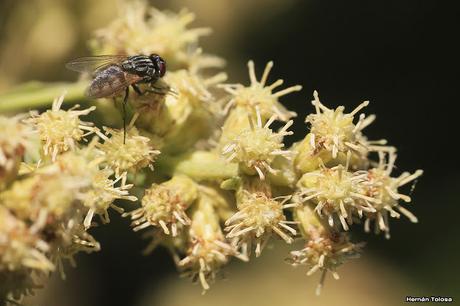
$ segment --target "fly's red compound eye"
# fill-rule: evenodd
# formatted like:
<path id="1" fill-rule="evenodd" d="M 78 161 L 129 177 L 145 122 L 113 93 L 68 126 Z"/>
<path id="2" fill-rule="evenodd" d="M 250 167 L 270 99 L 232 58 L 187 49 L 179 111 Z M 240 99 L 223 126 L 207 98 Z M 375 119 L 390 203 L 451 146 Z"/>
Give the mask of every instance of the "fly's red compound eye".
<path id="1" fill-rule="evenodd" d="M 166 65 L 164 61 L 162 60 L 160 61 L 159 61 L 158 65 L 159 67 L 160 77 L 163 77 L 166 71 Z"/>

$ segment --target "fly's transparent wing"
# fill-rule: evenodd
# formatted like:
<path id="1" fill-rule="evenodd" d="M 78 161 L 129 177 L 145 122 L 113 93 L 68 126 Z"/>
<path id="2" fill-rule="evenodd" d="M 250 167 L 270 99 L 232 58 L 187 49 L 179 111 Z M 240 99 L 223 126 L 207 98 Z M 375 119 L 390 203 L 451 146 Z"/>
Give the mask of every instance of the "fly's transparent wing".
<path id="1" fill-rule="evenodd" d="M 86 73 L 92 73 L 99 70 L 111 65 L 116 65 L 120 63 L 128 57 L 125 55 L 101 55 L 97 56 L 80 57 L 70 61 L 66 64 L 66 68 L 74 71 Z"/>

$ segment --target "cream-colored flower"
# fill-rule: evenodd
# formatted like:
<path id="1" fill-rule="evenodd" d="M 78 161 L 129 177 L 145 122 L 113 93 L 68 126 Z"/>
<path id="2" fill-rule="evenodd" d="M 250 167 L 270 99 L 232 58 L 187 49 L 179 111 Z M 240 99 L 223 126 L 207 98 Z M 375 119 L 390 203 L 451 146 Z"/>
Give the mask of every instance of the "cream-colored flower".
<path id="1" fill-rule="evenodd" d="M 300 85 L 292 86 L 277 92 L 273 92 L 276 88 L 283 84 L 283 80 L 279 79 L 270 85 L 266 85 L 269 73 L 273 66 L 273 62 L 268 62 L 266 66 L 260 81 L 256 78 L 254 63 L 252 60 L 248 62 L 250 81 L 250 86 L 245 86 L 241 84 L 225 84 L 220 86 L 232 96 L 226 107 L 226 111 L 235 106 L 246 108 L 248 113 L 253 113 L 257 107 L 260 109 L 261 115 L 264 121 L 276 114 L 278 120 L 287 121 L 292 117 L 296 116 L 295 112 L 289 111 L 279 102 L 279 98 L 292 92 L 300 91 L 302 88 Z"/>
<path id="2" fill-rule="evenodd" d="M 90 253 L 100 251 L 100 245 L 93 236 L 88 233 L 81 222 L 78 214 L 77 214 L 65 222 L 61 222 L 48 229 L 48 232 L 52 232 L 52 235 L 49 235 L 48 239 L 49 239 L 48 243 L 50 246 L 49 256 L 55 264 L 60 274 L 62 279 L 66 278 L 64 267 L 64 260 L 70 262 L 71 266 L 76 267 L 75 255 L 80 252 Z"/>
<path id="3" fill-rule="evenodd" d="M 291 221 L 287 221 L 283 211 L 284 208 L 291 207 L 291 204 L 284 204 L 291 198 L 289 196 L 274 198 L 269 198 L 264 192 L 250 192 L 243 190 L 238 203 L 238 211 L 225 222 L 226 227 L 225 230 L 227 233 L 226 237 L 230 239 L 234 239 L 235 244 L 239 246 L 243 254 L 249 255 L 252 249 L 252 245 L 255 244 L 255 251 L 256 257 L 260 256 L 262 251 L 272 234 L 275 233 L 287 243 L 292 243 L 293 239 L 290 235 L 296 235 L 296 230 L 288 225 L 297 223 Z"/>
<path id="4" fill-rule="evenodd" d="M 26 121 L 33 125 L 38 132 L 39 137 L 43 144 L 43 152 L 44 156 L 50 156 L 54 162 L 58 154 L 71 150 L 75 150 L 79 141 L 84 140 L 84 137 L 96 132 L 97 130 L 92 123 L 81 121 L 79 117 L 88 114 L 96 108 L 93 106 L 84 110 L 77 110 L 79 104 L 66 111 L 61 109 L 62 104 L 64 100 L 64 94 L 54 100 L 51 109 L 41 114 L 31 113 L 31 118 Z"/>
<path id="5" fill-rule="evenodd" d="M 134 232 L 151 226 L 160 227 L 166 235 L 177 236 L 179 229 L 184 226 L 189 226 L 191 221 L 185 212 L 198 196 L 198 191 L 195 183 L 189 178 L 185 176 L 175 176 L 172 179 L 161 184 L 153 184 L 150 188 L 146 190 L 141 203 L 142 207 L 124 215 L 125 216 L 131 216 Z"/>
<path id="6" fill-rule="evenodd" d="M 172 71 L 165 76 L 165 81 L 177 92 L 177 96 L 171 95 L 171 99 L 187 99 L 189 104 L 194 107 L 198 107 L 203 105 L 206 107 L 214 107 L 211 102 L 215 102 L 215 98 L 210 89 L 217 87 L 216 86 L 227 79 L 227 75 L 224 73 L 219 73 L 207 78 L 204 78 L 198 74 L 184 69 L 180 70 Z"/>
<path id="7" fill-rule="evenodd" d="M 360 110 L 368 105 L 370 101 L 364 101 L 350 113 L 344 113 L 344 107 L 340 106 L 334 110 L 326 107 L 320 102 L 318 92 L 314 90 L 314 99 L 312 103 L 315 107 L 316 113 L 307 116 L 306 121 L 311 124 L 310 133 L 310 144 L 313 151 L 318 151 L 323 149 L 331 152 L 332 158 L 336 158 L 339 152 L 347 152 L 351 150 L 365 157 L 369 151 L 385 151 L 392 150 L 392 147 L 380 146 L 386 143 L 384 140 L 373 142 L 369 141 L 362 135 L 362 130 L 372 123 L 375 119 L 374 115 L 366 117 L 364 114 L 361 114 L 357 123 L 354 123 L 354 117 Z"/>
<path id="8" fill-rule="evenodd" d="M 25 116 L 26 115 L 21 114 L 13 117 L 0 116 L 0 191 L 9 182 L 14 179 L 19 170 L 20 164 L 25 153 L 25 151 L 31 148 L 34 134 L 35 134 L 30 126 L 22 122 Z"/>
<path id="9" fill-rule="evenodd" d="M 114 204 L 114 200 L 121 199 L 131 201 L 137 201 L 136 197 L 129 194 L 129 191 L 134 185 L 123 183 L 126 174 L 120 176 L 115 180 L 110 178 L 113 173 L 111 170 L 107 169 L 100 170 L 91 177 L 91 186 L 80 194 L 80 198 L 84 206 L 89 209 L 83 223 L 85 228 L 89 228 L 94 214 L 98 214 L 104 223 L 108 223 L 110 221 L 107 209 L 112 208 L 121 213 L 123 210 Z M 120 185 L 116 186 L 120 181 L 121 181 Z"/>
<path id="10" fill-rule="evenodd" d="M 297 184 L 300 189 L 300 199 L 302 202 L 311 203 L 315 206 L 315 211 L 321 217 L 326 217 L 330 226 L 336 226 L 335 218 L 338 218 L 344 230 L 349 230 L 349 224 L 353 224 L 353 218 L 357 216 L 362 216 L 363 212 L 375 212 L 373 205 L 380 202 L 377 199 L 367 196 L 363 193 L 360 185 L 366 178 L 366 174 L 358 172 L 354 173 L 348 171 L 346 166 L 341 165 L 331 168 L 321 167 L 321 169 L 316 171 L 305 173 L 299 180 Z"/>
<path id="11" fill-rule="evenodd" d="M 149 6 L 147 1 L 139 0 L 133 1 L 125 1 L 120 4 L 119 17 L 105 28 L 97 30 L 92 44 L 97 54 L 126 54 L 130 55 L 143 54 L 149 55 L 153 53 L 161 55 L 166 61 L 169 67 L 177 68 L 190 66 L 197 56 L 193 48 L 196 48 L 199 38 L 211 33 L 210 28 L 188 28 L 189 24 L 193 22 L 195 18 L 194 14 L 185 9 L 177 13 L 161 11 Z"/>
<path id="12" fill-rule="evenodd" d="M 12 271 L 24 269 L 24 267 L 44 272 L 48 272 L 54 270 L 54 266 L 49 259 L 45 255 L 49 248 L 48 244 L 39 238 L 37 234 L 30 231 L 25 222 L 18 219 L 6 208 L 0 205 L 0 273 L 3 271 Z"/>
<path id="13" fill-rule="evenodd" d="M 243 260 L 247 259 L 245 256 L 238 253 L 236 247 L 230 244 L 226 241 L 219 224 L 219 220 L 214 207 L 215 200 L 214 193 L 207 188 L 203 187 L 194 210 L 191 217 L 192 222 L 190 226 L 188 244 L 185 255 L 181 260 L 177 262 L 178 267 L 182 270 L 184 275 L 189 277 L 195 280 L 199 280 L 203 289 L 203 293 L 210 288 L 209 284 L 214 281 L 222 266 L 228 263 L 231 256 L 237 257 Z"/>
<path id="14" fill-rule="evenodd" d="M 139 130 L 133 125 L 137 117 L 136 115 L 126 129 L 126 136 L 123 130 L 113 129 L 104 126 L 104 128 L 106 135 L 99 135 L 104 141 L 104 143 L 95 146 L 105 154 L 105 162 L 110 168 L 114 170 L 117 177 L 121 175 L 125 172 L 135 172 L 148 166 L 153 170 L 153 163 L 156 156 L 160 154 L 160 151 L 153 149 L 150 139 L 140 135 Z"/>
<path id="15" fill-rule="evenodd" d="M 350 242 L 348 234 L 344 233 L 334 233 L 326 234 L 325 232 L 319 233 L 310 232 L 310 239 L 305 243 L 305 247 L 302 249 L 290 252 L 290 257 L 288 260 L 293 266 L 304 265 L 308 267 L 307 275 L 309 276 L 319 270 L 322 270 L 321 278 L 316 290 L 316 294 L 319 295 L 324 284 L 326 274 L 329 270 L 335 279 L 340 279 L 336 269 L 346 261 L 350 259 L 359 257 L 362 244 L 354 244 Z"/>
<path id="16" fill-rule="evenodd" d="M 384 231 L 386 238 L 390 238 L 390 232 L 388 216 L 398 218 L 400 217 L 400 213 L 408 217 L 411 222 L 417 223 L 418 219 L 408 210 L 399 204 L 400 199 L 408 204 L 412 199 L 408 196 L 399 192 L 399 188 L 415 180 L 423 174 L 423 170 L 417 170 L 412 174 L 408 172 L 404 172 L 398 177 L 391 177 L 391 173 L 394 167 L 394 163 L 397 155 L 393 152 L 389 152 L 387 162 L 383 153 L 380 153 L 380 161 L 378 166 L 362 173 L 366 174 L 366 181 L 362 183 L 362 193 L 364 193 L 369 197 L 375 199 L 373 206 L 376 211 L 365 214 L 366 220 L 364 225 L 366 232 L 370 232 L 370 222 L 375 221 L 375 232 Z"/>
<path id="17" fill-rule="evenodd" d="M 276 156 L 282 156 L 289 159 L 291 155 L 289 150 L 283 150 L 284 145 L 282 141 L 284 136 L 294 134 L 286 130 L 293 124 L 292 120 L 288 121 L 278 132 L 274 132 L 269 128 L 277 116 L 273 116 L 263 125 L 262 118 L 258 108 L 256 110 L 256 124 L 253 120 L 252 116 L 248 116 L 249 124 L 250 128 L 244 130 L 239 134 L 229 143 L 224 146 L 222 152 L 225 155 L 228 162 L 236 161 L 241 165 L 244 172 L 250 175 L 257 173 L 262 180 L 264 180 L 267 172 L 275 174 L 276 170 L 270 167 Z"/>
<path id="18" fill-rule="evenodd" d="M 83 177 L 74 177 L 61 173 L 35 173 L 30 176 L 16 181 L 6 190 L 0 193 L 0 203 L 12 211 L 19 218 L 32 223 L 31 230 L 36 232 L 44 228 L 49 220 L 60 220 L 67 217 L 69 213 L 71 214 L 77 197 L 80 190 L 90 185 L 90 180 Z"/>
<path id="19" fill-rule="evenodd" d="M 76 185 L 77 191 L 74 198 L 85 212 L 86 216 L 83 223 L 85 228 L 89 228 L 94 215 L 98 214 L 105 223 L 109 222 L 108 209 L 112 208 L 120 212 L 123 211 L 114 204 L 115 200 L 119 199 L 131 201 L 137 201 L 136 197 L 129 194 L 129 190 L 134 186 L 131 184 L 125 184 L 126 178 L 126 172 L 114 179 L 113 178 L 114 172 L 109 168 L 102 168 L 105 158 L 101 151 L 96 149 L 97 139 L 95 139 L 85 148 L 63 154 L 58 157 L 55 163 L 38 170 L 41 173 L 53 174 L 71 178 L 79 183 Z M 64 192 L 69 190 L 64 187 Z"/>

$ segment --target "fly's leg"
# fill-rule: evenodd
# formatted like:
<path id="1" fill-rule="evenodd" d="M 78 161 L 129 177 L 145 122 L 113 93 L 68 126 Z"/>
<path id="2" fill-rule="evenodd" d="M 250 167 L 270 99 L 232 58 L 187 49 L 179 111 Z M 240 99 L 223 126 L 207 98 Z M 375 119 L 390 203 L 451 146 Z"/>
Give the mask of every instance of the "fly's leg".
<path id="1" fill-rule="evenodd" d="M 136 84 L 133 84 L 131 85 L 135 92 L 140 96 L 144 95 L 143 94 L 143 93 L 140 89 Z"/>
<path id="2" fill-rule="evenodd" d="M 136 93 L 140 96 L 145 94 L 146 93 L 153 93 L 159 95 L 163 95 L 170 94 L 176 96 L 178 94 L 169 87 L 157 87 L 152 84 L 151 83 L 150 89 L 146 89 L 142 92 L 139 87 L 135 84 L 132 84 L 132 86 Z"/>
<path id="3" fill-rule="evenodd" d="M 126 87 L 125 94 L 123 101 L 122 107 L 123 111 L 123 132 L 124 130 L 123 139 L 123 144 L 125 144 L 126 138 L 126 106 L 129 95 L 129 87 L 130 86 Z"/>

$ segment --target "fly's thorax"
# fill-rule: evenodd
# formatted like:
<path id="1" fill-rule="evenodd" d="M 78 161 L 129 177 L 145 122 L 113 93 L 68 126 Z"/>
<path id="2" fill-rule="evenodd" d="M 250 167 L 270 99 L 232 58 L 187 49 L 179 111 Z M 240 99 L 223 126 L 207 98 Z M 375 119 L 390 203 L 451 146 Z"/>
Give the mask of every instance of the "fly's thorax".
<path id="1" fill-rule="evenodd" d="M 159 77 L 157 75 L 158 73 L 155 65 L 149 57 L 142 55 L 133 56 L 129 57 L 123 62 L 122 62 L 121 66 L 126 72 L 140 76 L 144 78 L 144 81 L 153 81 Z"/>

